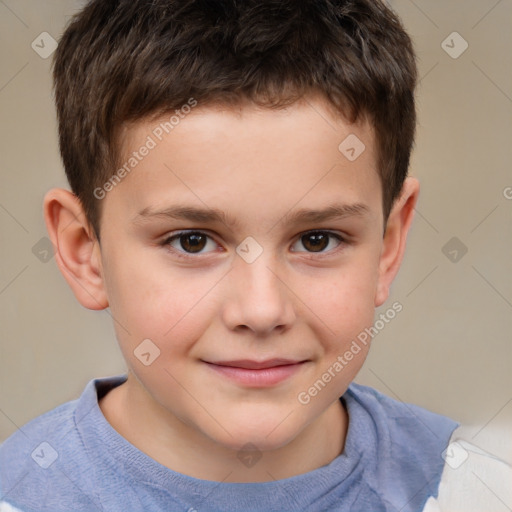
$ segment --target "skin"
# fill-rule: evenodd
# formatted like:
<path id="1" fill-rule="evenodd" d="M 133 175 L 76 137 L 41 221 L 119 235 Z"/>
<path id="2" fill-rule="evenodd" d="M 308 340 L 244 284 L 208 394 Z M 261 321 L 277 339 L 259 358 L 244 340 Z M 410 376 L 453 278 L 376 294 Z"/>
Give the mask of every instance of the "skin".
<path id="1" fill-rule="evenodd" d="M 99 243 L 86 220 L 77 197 L 63 189 L 53 189 L 45 196 L 44 209 L 48 231 L 56 250 L 57 264 L 82 306 L 96 311 L 109 307 L 122 353 L 128 366 L 128 381 L 107 394 L 100 402 L 102 412 L 113 427 L 133 445 L 166 467 L 196 478 L 229 482 L 260 482 L 290 477 L 327 465 L 343 451 L 349 418 L 340 398 L 361 367 L 369 347 L 364 348 L 305 406 L 298 399 L 347 349 L 360 332 L 373 324 L 374 308 L 383 304 L 401 262 L 420 187 L 416 179 L 408 178 L 384 228 L 381 184 L 377 171 L 373 129 L 365 120 L 353 125 L 336 116 L 320 98 L 310 97 L 283 110 L 268 110 L 248 104 L 238 107 L 195 107 L 103 200 Z M 291 377 L 265 389 L 238 384 L 215 371 L 206 362 L 241 359 L 262 360 L 282 358 L 305 361 Z M 197 208 L 215 208 L 225 213 L 225 221 L 187 220 L 139 213 L 166 209 L 177 204 Z M 126 126 L 120 140 L 126 156 L 142 145 L 160 120 Z M 363 206 L 337 219 L 289 221 L 291 215 L 302 209 L 321 210 L 331 205 L 357 205 Z M 362 154 L 352 163 L 337 148 L 349 134 L 355 134 L 366 146 Z M 209 237 L 198 253 L 186 254 L 190 238 L 167 239 L 182 230 L 199 230 Z M 237 254 L 236 247 L 250 235 L 264 251 L 250 264 Z M 159 348 L 161 354 L 146 367 L 133 352 L 147 338 Z M 236 455 L 249 442 L 263 455 L 257 463 L 248 468 Z M 305 234 L 310 230 L 322 231 L 326 245 L 315 246 Z M 343 238 L 328 237 L 326 231 Z"/>

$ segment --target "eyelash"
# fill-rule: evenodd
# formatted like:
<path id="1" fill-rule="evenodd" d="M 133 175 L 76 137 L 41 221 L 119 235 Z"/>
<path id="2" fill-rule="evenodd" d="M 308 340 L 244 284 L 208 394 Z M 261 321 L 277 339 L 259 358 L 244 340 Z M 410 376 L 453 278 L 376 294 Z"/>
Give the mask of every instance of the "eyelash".
<path id="1" fill-rule="evenodd" d="M 214 239 L 209 234 L 202 231 L 192 230 L 180 231 L 165 238 L 161 243 L 161 245 L 180 258 L 188 260 L 196 259 L 202 255 L 202 253 L 189 253 L 175 249 L 169 245 L 170 243 L 184 235 L 197 234 L 204 235 L 216 243 Z M 328 251 L 313 252 L 303 251 L 292 251 L 295 252 L 304 252 L 310 255 L 309 257 L 320 258 L 330 256 L 334 253 L 336 253 L 342 249 L 347 243 L 346 239 L 340 235 L 327 230 L 309 230 L 298 235 L 296 241 L 307 235 L 318 234 L 326 234 L 335 239 L 340 243 L 335 248 Z"/>

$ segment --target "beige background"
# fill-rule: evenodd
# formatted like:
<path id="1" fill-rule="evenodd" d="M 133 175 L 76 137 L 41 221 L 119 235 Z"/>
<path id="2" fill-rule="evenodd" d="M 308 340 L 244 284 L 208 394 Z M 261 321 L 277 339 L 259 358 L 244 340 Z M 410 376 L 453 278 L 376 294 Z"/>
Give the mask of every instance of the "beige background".
<path id="1" fill-rule="evenodd" d="M 472 441 L 482 443 L 512 425 L 512 262 L 512 139 L 511 0 L 415 0 L 397 0 L 392 3 L 415 41 L 422 81 L 418 92 L 419 126 L 411 173 L 421 179 L 422 191 L 405 261 L 386 309 L 397 299 L 405 309 L 375 338 L 373 349 L 357 380 L 395 397 L 452 417 L 470 426 Z M 33 254 L 33 247 L 46 235 L 41 210 L 42 197 L 50 187 L 67 186 L 57 147 L 55 115 L 51 96 L 50 59 L 42 59 L 30 46 L 43 31 L 58 39 L 69 16 L 79 7 L 79 2 L 60 0 L 0 0 L 0 343 L 0 442 L 31 418 L 79 395 L 89 379 L 125 371 L 108 312 L 91 312 L 79 306 L 52 259 L 44 263 Z M 441 43 L 455 30 L 469 43 L 466 51 L 455 60 L 443 50 Z M 453 236 L 468 249 L 459 262 L 451 262 L 442 249 Z M 452 52 L 459 50 L 461 41 L 448 37 Z"/>

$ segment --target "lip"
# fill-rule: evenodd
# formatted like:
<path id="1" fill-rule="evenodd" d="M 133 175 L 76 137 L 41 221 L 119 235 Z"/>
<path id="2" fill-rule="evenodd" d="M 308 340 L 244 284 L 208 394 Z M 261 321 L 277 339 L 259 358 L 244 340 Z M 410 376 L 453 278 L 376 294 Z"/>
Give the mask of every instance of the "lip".
<path id="1" fill-rule="evenodd" d="M 296 360 L 279 358 L 267 359 L 269 360 L 259 361 L 244 359 L 245 360 L 222 361 L 218 361 L 211 363 L 219 366 L 223 366 L 237 368 L 259 370 L 261 369 L 272 368 L 279 366 L 298 364 L 304 361 Z"/>
<path id="2" fill-rule="evenodd" d="M 277 385 L 297 373 L 307 361 L 303 360 L 294 360 L 277 358 L 263 361 L 245 360 L 223 361 L 210 362 L 204 361 L 212 370 L 219 374 L 244 386 L 251 387 L 269 387 Z"/>

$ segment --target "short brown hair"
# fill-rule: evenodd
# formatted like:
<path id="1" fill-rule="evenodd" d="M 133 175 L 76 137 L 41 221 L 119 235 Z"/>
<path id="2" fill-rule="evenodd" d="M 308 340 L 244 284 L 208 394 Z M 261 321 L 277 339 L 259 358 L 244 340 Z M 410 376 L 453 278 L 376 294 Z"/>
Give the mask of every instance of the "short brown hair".
<path id="1" fill-rule="evenodd" d="M 416 125 L 414 94 L 417 75 L 415 57 L 411 41 L 397 16 L 379 0 L 91 0 L 71 21 L 60 41 L 54 57 L 54 87 L 59 126 L 59 145 L 68 181 L 81 202 L 88 220 L 99 238 L 101 207 L 93 192 L 110 178 L 119 163 L 118 130 L 125 123 L 163 115 L 181 107 L 192 97 L 201 105 L 220 103 L 239 104 L 248 100 L 258 105 L 273 108 L 287 106 L 309 93 L 319 93 L 342 115 L 352 123 L 366 115 L 374 127 L 379 171 L 383 189 L 383 210 L 386 219 L 407 174 Z"/>

